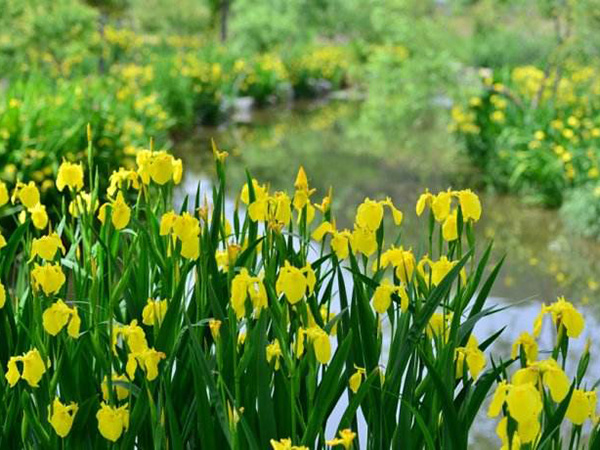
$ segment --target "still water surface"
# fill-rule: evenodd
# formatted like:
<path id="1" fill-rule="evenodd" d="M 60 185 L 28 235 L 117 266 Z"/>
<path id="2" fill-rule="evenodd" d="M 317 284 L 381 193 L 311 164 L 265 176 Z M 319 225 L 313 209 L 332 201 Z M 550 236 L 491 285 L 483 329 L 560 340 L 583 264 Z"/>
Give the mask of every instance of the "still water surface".
<path id="1" fill-rule="evenodd" d="M 426 226 L 415 216 L 414 205 L 419 195 L 427 188 L 434 192 L 450 187 L 458 189 L 472 186 L 477 178 L 451 138 L 435 121 L 409 133 L 399 130 L 381 130 L 366 122 L 361 114 L 359 102 L 315 102 L 252 112 L 221 128 L 201 129 L 190 139 L 178 145 L 177 151 L 184 159 L 188 175 L 184 184 L 192 195 L 199 180 L 209 183 L 215 177 L 208 141 L 213 137 L 222 149 L 228 150 L 228 183 L 233 199 L 245 181 L 245 168 L 262 183 L 268 182 L 273 190 L 292 190 L 297 169 L 302 165 L 308 174 L 311 186 L 318 188 L 314 198 L 320 201 L 331 185 L 334 193 L 333 208 L 340 227 L 351 227 L 356 206 L 366 197 L 382 199 L 389 195 L 405 215 L 403 230 L 404 246 L 417 249 L 425 238 Z M 599 338 L 598 319 L 600 315 L 600 245 L 576 237 L 563 227 L 558 212 L 524 205 L 517 198 L 479 191 L 483 206 L 482 220 L 477 224 L 478 243 L 494 240 L 494 260 L 509 255 L 492 293 L 491 304 L 511 304 L 511 308 L 478 325 L 476 334 L 486 337 L 506 325 L 503 337 L 493 351 L 509 357 L 511 342 L 523 331 L 530 331 L 542 301 L 550 302 L 563 295 L 583 310 L 586 317 L 585 336 L 574 342 L 574 350 L 583 348 L 586 337 Z M 476 430 L 472 448 L 497 448 L 499 442 L 493 435 L 496 421 L 482 419 Z M 546 322 L 540 345 L 541 350 L 550 348 L 553 330 Z M 587 376 L 593 383 L 600 377 L 600 365 L 593 364 Z"/>

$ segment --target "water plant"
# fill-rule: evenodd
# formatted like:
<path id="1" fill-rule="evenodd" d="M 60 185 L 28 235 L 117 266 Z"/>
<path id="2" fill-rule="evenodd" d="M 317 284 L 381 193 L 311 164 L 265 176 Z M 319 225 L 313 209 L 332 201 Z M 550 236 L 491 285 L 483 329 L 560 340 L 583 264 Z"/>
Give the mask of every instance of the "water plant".
<path id="1" fill-rule="evenodd" d="M 488 304 L 488 295 L 502 264 L 487 269 L 492 247 L 478 248 L 472 231 L 483 211 L 477 195 L 468 190 L 421 194 L 415 211 L 423 218 L 423 242 L 410 244 L 401 237 L 403 214 L 390 199 L 366 199 L 357 209 L 353 229 L 337 229 L 331 190 L 317 202 L 307 174 L 300 167 L 292 194 L 273 191 L 248 175 L 231 211 L 226 184 L 226 153 L 213 146 L 218 181 L 208 192 L 199 189 L 174 209 L 174 191 L 183 178 L 183 163 L 164 151 L 139 150 L 134 167 L 113 171 L 106 192 L 100 190 L 92 134 L 88 128 L 87 160 L 61 163 L 55 181 L 62 202 L 46 211 L 35 183 L 18 183 L 10 196 L 7 185 L 0 185 L 0 203 L 14 230 L 0 241 L 0 306 L 1 422 L 0 446 L 103 448 L 292 448 L 359 447 L 363 443 L 372 448 L 467 448 L 470 428 L 498 381 L 490 412 L 505 414 L 498 433 L 503 440 L 534 449 L 561 442 L 560 426 L 565 416 L 573 423 L 571 443 L 579 443 L 582 423 L 594 419 L 589 445 L 596 443 L 595 396 L 584 380 L 590 352 L 583 353 L 574 382 L 564 372 L 569 339 L 578 337 L 584 326 L 583 316 L 564 299 L 541 310 L 552 316 L 558 335 L 552 358 L 538 361 L 535 334 L 520 337 L 511 356 L 489 352 L 502 329 L 490 336 L 474 336 L 476 322 L 502 310 Z M 513 364 L 521 367 L 511 378 L 507 375 Z"/>

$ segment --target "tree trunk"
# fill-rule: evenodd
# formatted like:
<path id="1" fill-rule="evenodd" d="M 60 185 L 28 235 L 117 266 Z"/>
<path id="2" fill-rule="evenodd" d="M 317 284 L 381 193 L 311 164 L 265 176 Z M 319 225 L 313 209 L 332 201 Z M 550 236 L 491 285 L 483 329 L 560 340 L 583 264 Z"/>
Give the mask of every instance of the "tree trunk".
<path id="1" fill-rule="evenodd" d="M 230 0 L 221 0 L 221 7 L 220 5 L 221 13 L 221 21 L 220 34 L 221 42 L 225 42 L 227 40 L 228 30 L 228 19 L 230 3 Z"/>
<path id="2" fill-rule="evenodd" d="M 98 62 L 98 73 L 102 75 L 106 72 L 106 62 L 104 56 L 104 49 L 107 44 L 105 40 L 105 27 L 107 20 L 105 13 L 101 12 L 99 16 L 99 21 L 98 25 L 101 44 L 100 49 L 100 54 Z"/>

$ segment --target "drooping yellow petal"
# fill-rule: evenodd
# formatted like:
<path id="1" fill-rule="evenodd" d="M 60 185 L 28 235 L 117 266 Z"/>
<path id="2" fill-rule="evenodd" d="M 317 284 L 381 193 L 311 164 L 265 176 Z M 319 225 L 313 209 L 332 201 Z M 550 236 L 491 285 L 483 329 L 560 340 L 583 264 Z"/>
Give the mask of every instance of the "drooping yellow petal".
<path id="1" fill-rule="evenodd" d="M 521 422 L 518 424 L 518 428 L 517 432 L 519 437 L 522 444 L 526 444 L 532 442 L 536 439 L 540 432 L 541 426 L 539 420 L 535 418 L 528 421 Z"/>
<path id="2" fill-rule="evenodd" d="M 527 362 L 531 363 L 537 360 L 538 352 L 538 345 L 533 336 L 526 332 L 522 332 L 519 337 L 513 344 L 511 354 L 511 358 L 516 359 L 519 355 L 520 348 L 523 348 L 524 354 L 525 352 Z"/>
<path id="3" fill-rule="evenodd" d="M 126 227 L 130 220 L 131 214 L 131 210 L 124 200 L 122 192 L 118 192 L 116 200 L 112 204 L 111 220 L 116 230 L 120 230 Z"/>
<path id="4" fill-rule="evenodd" d="M 374 232 L 378 229 L 382 221 L 384 212 L 382 203 L 366 198 L 362 204 L 358 207 L 355 220 L 356 224 L 361 228 Z"/>
<path id="5" fill-rule="evenodd" d="M 575 425 L 582 425 L 591 414 L 590 405 L 587 395 L 584 391 L 579 389 L 575 389 L 570 400 L 566 413 L 566 417 Z"/>
<path id="6" fill-rule="evenodd" d="M 457 218 L 456 211 L 446 217 L 442 227 L 442 233 L 444 240 L 450 242 L 458 239 L 458 231 Z"/>
<path id="7" fill-rule="evenodd" d="M 14 387 L 19 380 L 21 376 L 16 363 L 21 360 L 21 357 L 16 357 L 12 356 L 9 360 L 7 364 L 7 371 L 5 377 L 11 387 Z"/>
<path id="8" fill-rule="evenodd" d="M 21 378 L 25 379 L 31 387 L 38 387 L 38 384 L 46 370 L 46 366 L 38 350 L 34 349 L 28 352 L 22 357 L 23 367 L 23 371 L 21 375 Z"/>
<path id="9" fill-rule="evenodd" d="M 501 381 L 498 385 L 495 391 L 491 402 L 489 406 L 488 413 L 488 417 L 495 417 L 499 415 L 506 400 L 510 387 L 505 381 Z"/>
<path id="10" fill-rule="evenodd" d="M 41 288 L 46 295 L 49 295 L 57 293 L 66 281 L 66 277 L 62 271 L 60 264 L 46 264 L 42 266 L 35 264 L 34 268 L 31 272 L 34 288 L 38 289 Z"/>
<path id="11" fill-rule="evenodd" d="M 51 408 L 49 408 L 49 415 L 48 420 L 59 437 L 65 438 L 70 432 L 76 414 L 78 410 L 78 407 L 76 403 L 72 402 L 67 406 L 62 404 L 58 398 L 55 398 Z"/>
<path id="12" fill-rule="evenodd" d="M 163 185 L 170 181 L 173 177 L 174 169 L 174 160 L 172 156 L 165 152 L 158 152 L 153 155 L 148 168 L 151 180 L 160 185 Z"/>
<path id="13" fill-rule="evenodd" d="M 561 402 L 565 398 L 568 393 L 570 385 L 569 379 L 563 370 L 557 365 L 556 368 L 549 370 L 545 370 L 543 377 L 543 383 L 549 388 L 552 399 L 556 402 Z"/>
<path id="14" fill-rule="evenodd" d="M 377 249 L 377 244 L 375 232 L 368 229 L 355 226 L 351 236 L 351 247 L 355 253 L 361 253 L 368 257 L 372 255 Z"/>
<path id="15" fill-rule="evenodd" d="M 102 436 L 106 439 L 115 442 L 120 438 L 124 430 L 127 430 L 129 425 L 129 413 L 127 409 L 128 404 L 119 408 L 110 406 L 103 402 L 102 401 L 100 410 L 98 411 L 96 415 L 98 422 L 98 428 Z"/>
<path id="16" fill-rule="evenodd" d="M 373 306 L 376 312 L 380 314 L 384 314 L 388 310 L 390 306 L 392 301 L 391 297 L 395 290 L 395 288 L 388 279 L 385 279 L 375 290 L 372 300 Z"/>
<path id="17" fill-rule="evenodd" d="M 472 220 L 476 222 L 480 219 L 482 210 L 480 201 L 477 195 L 470 190 L 468 189 L 457 192 L 461 208 L 464 221 Z"/>
<path id="18" fill-rule="evenodd" d="M 38 203 L 33 207 L 28 210 L 31 214 L 32 222 L 37 229 L 41 230 L 45 229 L 48 224 L 48 216 L 46 211 L 46 207 L 40 203 Z"/>
<path id="19" fill-rule="evenodd" d="M 39 238 L 33 240 L 31 250 L 31 258 L 38 256 L 47 261 L 53 260 L 59 248 L 64 255 L 65 251 L 66 251 L 58 234 L 54 232 L 46 236 Z"/>
<path id="20" fill-rule="evenodd" d="M 6 300 L 6 291 L 4 286 L 1 281 L 0 284 L 0 309 L 1 309 L 5 306 Z"/>
<path id="21" fill-rule="evenodd" d="M 43 326 L 47 333 L 53 336 L 55 336 L 64 328 L 72 314 L 71 309 L 61 300 L 59 300 L 45 310 L 42 316 L 43 322 Z"/>
<path id="22" fill-rule="evenodd" d="M 60 165 L 58 172 L 56 182 L 57 189 L 62 192 L 65 187 L 69 187 L 70 190 L 75 191 L 82 190 L 84 183 L 84 174 L 82 164 L 75 164 L 65 161 Z"/>
<path id="23" fill-rule="evenodd" d="M 365 374 L 365 370 L 364 368 L 356 367 L 356 371 L 355 372 L 349 379 L 349 386 L 352 392 L 356 393 L 360 387 L 363 377 Z"/>
<path id="24" fill-rule="evenodd" d="M 276 290 L 278 295 L 285 294 L 286 298 L 291 304 L 295 304 L 303 298 L 306 292 L 308 285 L 307 280 L 300 269 L 292 266 L 286 262 L 286 264 L 280 271 L 276 284 Z"/>
<path id="25" fill-rule="evenodd" d="M 528 383 L 526 384 L 512 386 L 509 391 L 506 400 L 510 414 L 519 423 L 529 422 L 532 420 L 536 420 L 543 407 L 540 394 L 533 384 Z"/>
<path id="26" fill-rule="evenodd" d="M 452 196 L 450 192 L 441 192 L 433 198 L 431 207 L 434 214 L 435 220 L 439 222 L 443 222 L 447 218 L 450 213 L 451 204 Z"/>
<path id="27" fill-rule="evenodd" d="M 333 225 L 329 222 L 325 221 L 325 222 L 321 223 L 314 231 L 311 236 L 315 241 L 320 242 L 323 240 L 324 236 L 328 233 L 333 233 L 334 229 Z"/>

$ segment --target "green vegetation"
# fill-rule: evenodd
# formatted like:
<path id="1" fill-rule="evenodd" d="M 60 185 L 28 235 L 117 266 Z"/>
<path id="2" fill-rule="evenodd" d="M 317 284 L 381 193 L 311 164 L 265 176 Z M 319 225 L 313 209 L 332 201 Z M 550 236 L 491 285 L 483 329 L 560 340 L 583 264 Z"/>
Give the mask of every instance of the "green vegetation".
<path id="1" fill-rule="evenodd" d="M 442 136 L 433 133 L 434 153 L 455 137 L 485 186 L 549 207 L 562 206 L 566 224 L 589 237 L 600 237 L 600 82 L 594 60 L 600 49 L 596 0 L 480 1 L 381 0 L 367 6 L 361 0 L 182 0 L 0 0 L 0 219 L 0 368 L 0 447 L 49 448 L 208 448 L 304 450 L 320 448 L 466 449 L 484 411 L 497 422 L 496 432 L 505 449 L 599 448 L 596 381 L 585 377 L 592 358 L 589 345 L 573 350 L 587 323 L 583 314 L 566 298 L 542 306 L 530 332 L 521 330 L 510 352 L 496 346 L 505 329 L 476 334 L 476 327 L 504 313 L 505 306 L 494 305 L 490 296 L 503 264 L 476 232 L 483 211 L 479 197 L 472 189 L 427 190 L 417 199 L 415 229 L 404 231 L 404 214 L 390 197 L 362 198 L 356 210 L 338 212 L 333 193 L 284 153 L 248 155 L 280 169 L 276 179 L 259 181 L 246 170 L 227 172 L 228 154 L 211 141 L 215 176 L 208 190 L 199 184 L 193 196 L 182 194 L 184 162 L 169 152 L 197 128 L 234 122 L 246 104 L 257 110 L 302 99 L 354 99 L 286 127 L 239 126 L 239 148 L 262 140 L 261 150 L 276 148 L 294 128 L 320 167 L 330 165 L 323 130 L 343 116 L 361 156 L 385 155 L 390 146 L 372 136 L 383 130 L 415 152 L 422 151 L 410 135 L 449 128 Z M 362 167 L 339 183 L 366 183 L 380 171 Z M 510 250 L 536 264 L 547 254 L 529 254 L 516 244 Z M 545 317 L 551 317 L 551 342 L 539 339 Z M 590 294 L 598 290 L 596 279 L 582 270 Z M 289 195 L 280 185 L 293 171 L 296 178 Z M 547 270 L 566 278 L 550 256 Z M 490 215 L 507 213 L 490 204 Z M 433 154 L 439 167 L 446 158 Z"/>

